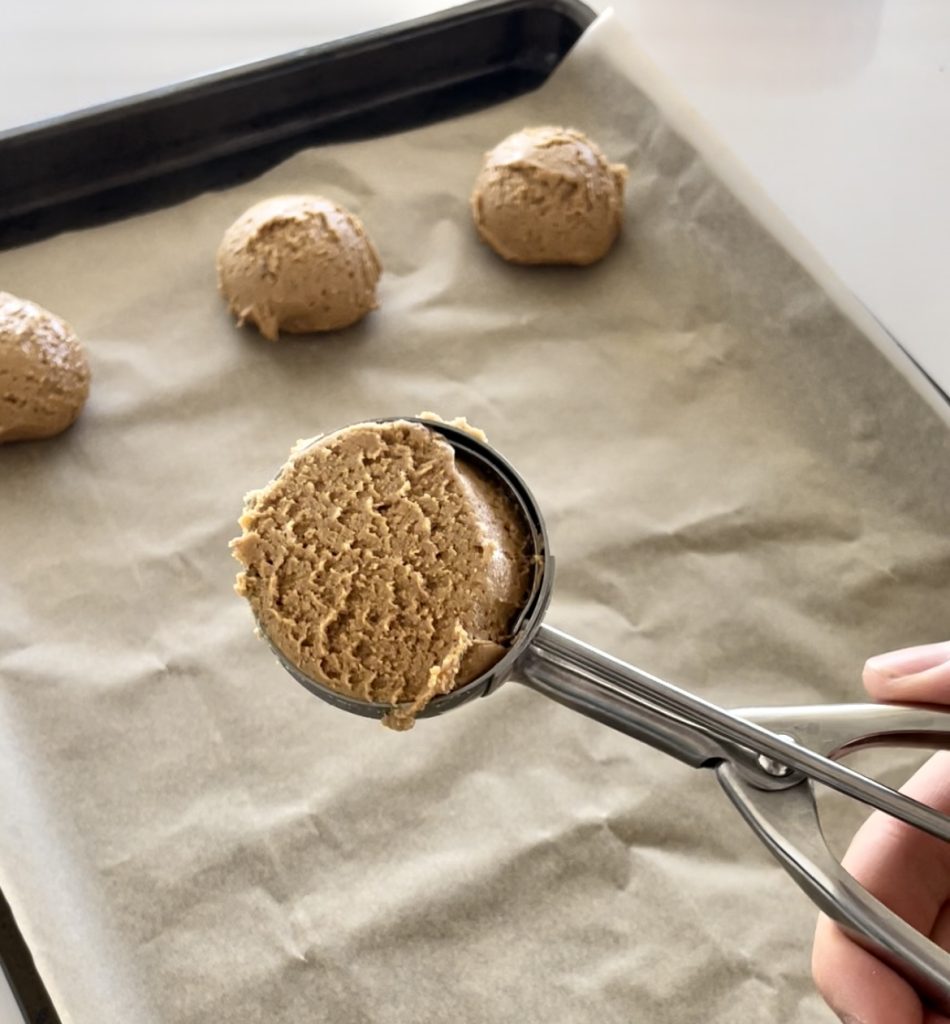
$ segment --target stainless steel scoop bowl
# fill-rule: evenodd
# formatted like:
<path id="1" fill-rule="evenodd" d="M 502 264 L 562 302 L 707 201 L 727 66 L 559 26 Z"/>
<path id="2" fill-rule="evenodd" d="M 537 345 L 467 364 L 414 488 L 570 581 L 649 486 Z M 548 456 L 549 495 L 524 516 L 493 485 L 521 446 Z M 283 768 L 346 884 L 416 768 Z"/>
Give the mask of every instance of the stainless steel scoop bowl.
<path id="1" fill-rule="evenodd" d="M 441 435 L 454 449 L 458 458 L 474 465 L 500 484 L 520 510 L 529 531 L 536 567 L 528 599 L 512 626 L 512 642 L 506 655 L 482 675 L 449 693 L 435 697 L 416 717 L 420 719 L 435 716 L 492 692 L 512 675 L 540 629 L 550 601 L 554 579 L 554 561 L 550 554 L 546 526 L 536 501 L 522 478 L 502 456 L 468 432 L 446 423 L 412 417 L 394 417 L 373 422 L 409 422 L 418 423 Z M 366 702 L 339 693 L 304 673 L 271 642 L 271 648 L 285 669 L 310 692 L 338 708 L 358 715 L 380 719 L 393 709 L 391 705 Z M 267 638 L 263 626 L 259 623 L 260 632 Z"/>
<path id="2" fill-rule="evenodd" d="M 530 531 L 537 566 L 530 595 L 514 626 L 510 651 L 487 672 L 452 692 L 435 698 L 417 717 L 433 717 L 494 691 L 509 677 L 566 706 L 660 750 L 690 766 L 714 769 L 723 788 L 754 832 L 813 901 L 864 946 L 900 971 L 935 1008 L 950 1014 L 950 955 L 905 923 L 858 884 L 831 854 L 821 833 L 812 786 L 817 781 L 949 842 L 950 818 L 838 762 L 836 758 L 863 746 L 888 745 L 950 748 L 950 713 L 933 707 L 867 704 L 756 708 L 728 711 L 544 624 L 554 582 L 554 563 L 540 506 L 513 467 L 493 449 L 465 431 L 441 422 L 400 417 L 423 425 L 442 436 L 462 459 L 475 464 L 503 486 L 520 508 Z M 360 715 L 380 718 L 392 708 L 343 696 L 303 673 L 272 645 L 285 669 L 310 692 L 338 708 Z"/>

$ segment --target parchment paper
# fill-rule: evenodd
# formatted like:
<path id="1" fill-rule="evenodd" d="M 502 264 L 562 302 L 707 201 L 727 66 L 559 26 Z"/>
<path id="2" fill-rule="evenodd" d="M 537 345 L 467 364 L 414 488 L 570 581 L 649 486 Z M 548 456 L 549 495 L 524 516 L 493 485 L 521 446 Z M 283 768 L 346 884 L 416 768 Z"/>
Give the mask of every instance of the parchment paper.
<path id="1" fill-rule="evenodd" d="M 613 22 L 602 18 L 545 88 L 525 99 L 410 134 L 302 153 L 253 183 L 164 211 L 0 255 L 0 287 L 33 298 L 71 320 L 88 344 L 96 379 L 83 421 L 57 442 L 0 448 L 0 881 L 66 1024 L 212 1022 L 730 1022 L 831 1020 L 807 978 L 813 910 L 746 830 L 712 780 L 510 683 L 494 696 L 400 736 L 322 705 L 287 677 L 252 633 L 248 608 L 229 592 L 236 567 L 227 551 L 244 492 L 269 478 L 295 439 L 368 417 L 434 410 L 470 417 L 521 470 L 545 507 L 560 571 L 549 622 L 727 705 L 856 699 L 861 662 L 874 652 L 948 635 L 948 420 L 910 381 L 880 333 L 832 280 L 811 280 L 821 267 L 669 93 Z M 223 229 L 251 202 L 281 191 L 321 191 L 360 213 L 383 255 L 382 310 L 345 335 L 272 344 L 231 326 L 214 286 L 213 253 Z M 544 121 L 581 126 L 630 169 L 627 231 L 609 260 L 587 271 L 517 269 L 502 263 L 474 239 L 466 200 L 483 151 L 513 129 Z"/>

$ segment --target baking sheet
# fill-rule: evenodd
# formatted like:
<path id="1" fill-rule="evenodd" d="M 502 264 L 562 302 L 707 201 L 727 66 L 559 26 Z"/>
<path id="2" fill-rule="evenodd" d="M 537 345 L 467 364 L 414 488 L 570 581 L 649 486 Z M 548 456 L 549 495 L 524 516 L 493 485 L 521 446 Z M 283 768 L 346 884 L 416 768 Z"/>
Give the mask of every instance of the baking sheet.
<path id="1" fill-rule="evenodd" d="M 727 705 L 855 699 L 862 660 L 889 647 L 945 638 L 950 551 L 947 417 L 861 312 L 668 90 L 609 16 L 602 17 L 540 92 L 488 111 L 395 137 L 304 152 L 254 182 L 171 209 L 0 254 L 0 286 L 61 312 L 88 343 L 95 377 L 91 402 L 79 426 L 56 442 L 0 448 L 0 881 L 64 1022 L 371 1022 L 831 1020 L 807 978 L 813 910 L 735 816 L 713 781 L 510 683 L 494 696 L 400 735 L 325 707 L 287 677 L 252 633 L 248 608 L 229 592 L 236 566 L 227 553 L 244 492 L 269 478 L 295 439 L 368 417 L 434 410 L 476 422 L 521 471 L 546 509 L 559 573 L 549 622 Z M 383 255 L 382 310 L 345 335 L 272 344 L 231 326 L 214 288 L 213 253 L 223 229 L 252 201 L 285 191 L 321 191 L 360 213 Z M 544 122 L 575 124 L 630 166 L 627 230 L 610 258 L 590 270 L 512 268 L 476 242 L 466 202 L 483 151 L 513 129 Z"/>

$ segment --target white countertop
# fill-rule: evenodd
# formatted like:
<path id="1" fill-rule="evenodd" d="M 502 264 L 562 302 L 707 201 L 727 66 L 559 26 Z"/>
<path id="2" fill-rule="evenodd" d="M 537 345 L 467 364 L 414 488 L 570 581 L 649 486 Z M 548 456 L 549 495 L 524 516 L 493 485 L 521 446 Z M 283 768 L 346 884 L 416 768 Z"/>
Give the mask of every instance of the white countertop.
<path id="1" fill-rule="evenodd" d="M 946 391 L 950 392 L 950 289 L 946 286 L 950 239 L 950 7 L 944 0 L 617 0 L 613 5 L 649 54 L 834 269 Z M 0 65 L 0 129 L 166 84 L 227 65 L 243 63 L 440 9 L 448 0 L 350 0 L 342 5 L 302 0 L 166 0 L 163 4 L 123 3 L 118 0 L 14 0 L 4 12 L 4 60 Z M 19 1014 L 0 976 L 0 1024 L 20 1024 Z M 602 0 L 589 0 L 597 10 L 609 5 Z"/>

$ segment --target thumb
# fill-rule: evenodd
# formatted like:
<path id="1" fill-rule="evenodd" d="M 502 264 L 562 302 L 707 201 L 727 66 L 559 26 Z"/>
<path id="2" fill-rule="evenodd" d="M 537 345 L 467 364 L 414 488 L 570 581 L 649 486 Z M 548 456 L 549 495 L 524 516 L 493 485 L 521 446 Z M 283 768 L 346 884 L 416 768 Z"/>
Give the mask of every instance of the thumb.
<path id="1" fill-rule="evenodd" d="M 873 698 L 884 701 L 950 704 L 950 641 L 903 649 L 874 657 L 865 664 L 863 676 L 865 687 Z"/>

